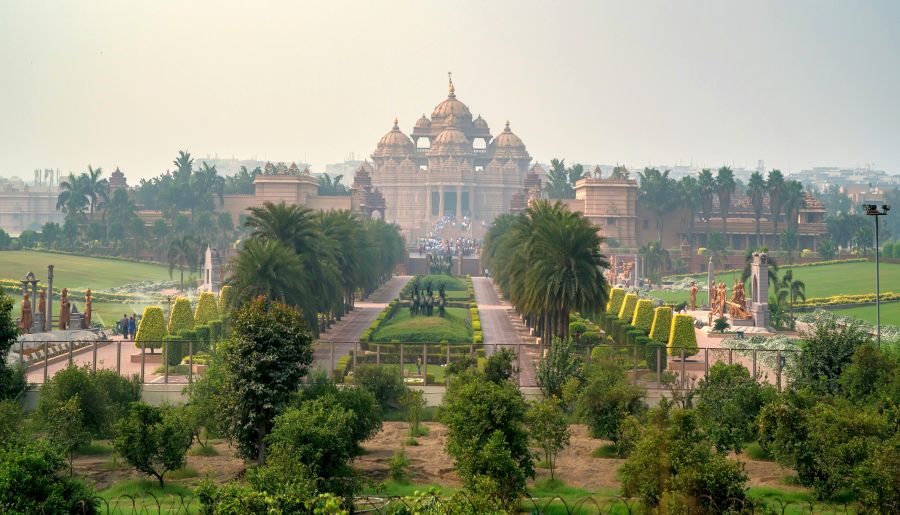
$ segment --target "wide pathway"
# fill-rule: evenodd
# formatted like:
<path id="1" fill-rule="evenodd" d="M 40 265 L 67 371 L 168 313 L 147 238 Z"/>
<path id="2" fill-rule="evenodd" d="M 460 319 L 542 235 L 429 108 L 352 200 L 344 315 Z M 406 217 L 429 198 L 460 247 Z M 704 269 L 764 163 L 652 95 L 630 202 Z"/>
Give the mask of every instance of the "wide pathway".
<path id="1" fill-rule="evenodd" d="M 330 378 L 333 372 L 332 359 L 332 347 L 334 362 L 354 348 L 359 338 L 391 300 L 395 299 L 405 284 L 410 280 L 412 276 L 396 276 L 383 285 L 364 301 L 355 303 L 354 309 L 320 336 L 319 342 L 316 346 L 313 367 L 326 369 Z"/>
<path id="2" fill-rule="evenodd" d="M 500 299 L 490 279 L 485 277 L 473 277 L 472 279 L 479 311 L 485 347 L 487 356 L 491 354 L 498 348 L 509 348 L 517 353 L 522 352 L 519 360 L 520 374 L 520 386 L 535 386 L 535 364 L 539 356 L 539 346 L 531 344 L 525 344 L 511 319 L 511 306 L 505 301 Z"/>

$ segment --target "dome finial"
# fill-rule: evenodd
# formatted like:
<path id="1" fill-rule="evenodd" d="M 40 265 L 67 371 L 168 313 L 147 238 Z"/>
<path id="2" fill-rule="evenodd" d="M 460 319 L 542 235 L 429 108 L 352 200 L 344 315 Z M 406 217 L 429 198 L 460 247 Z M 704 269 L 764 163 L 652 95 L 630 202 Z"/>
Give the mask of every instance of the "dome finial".
<path id="1" fill-rule="evenodd" d="M 393 129 L 395 130 L 399 130 L 398 121 L 397 117 L 395 115 Z"/>
<path id="2" fill-rule="evenodd" d="M 510 125 L 510 123 L 508 119 L 506 122 L 504 131 L 507 132 L 511 132 Z"/>
<path id="3" fill-rule="evenodd" d="M 448 72 L 449 90 L 449 96 L 453 97 L 454 95 L 455 97 L 455 88 L 452 79 L 452 72 Z"/>

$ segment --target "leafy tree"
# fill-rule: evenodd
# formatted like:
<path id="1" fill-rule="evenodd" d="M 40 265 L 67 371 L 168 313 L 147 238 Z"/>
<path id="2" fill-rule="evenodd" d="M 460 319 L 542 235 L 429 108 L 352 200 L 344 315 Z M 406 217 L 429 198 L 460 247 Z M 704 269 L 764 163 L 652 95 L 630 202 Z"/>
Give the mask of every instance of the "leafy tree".
<path id="1" fill-rule="evenodd" d="M 669 252 L 663 247 L 660 241 L 653 241 L 643 246 L 639 249 L 639 253 L 643 256 L 647 267 L 651 270 L 656 272 L 656 284 L 661 285 L 662 270 L 671 266 L 672 262 Z"/>
<path id="2" fill-rule="evenodd" d="M 872 342 L 870 335 L 861 322 L 853 320 L 840 323 L 834 320 L 825 320 L 819 322 L 810 329 L 802 334 L 801 345 L 802 351 L 796 356 L 794 386 L 798 388 L 806 387 L 818 392 L 835 394 L 840 392 L 840 377 L 846 367 L 850 364 L 857 349 Z"/>
<path id="3" fill-rule="evenodd" d="M 516 353 L 511 349 L 504 347 L 497 351 L 488 358 L 485 364 L 485 378 L 490 381 L 497 383 L 512 381 L 518 371 L 513 363 L 516 361 Z"/>
<path id="4" fill-rule="evenodd" d="M 900 405 L 900 357 L 884 352 L 870 345 L 861 345 L 855 350 L 850 364 L 843 368 L 840 378 L 840 390 L 846 398 L 856 405 L 869 405 L 881 410 L 888 410 L 895 406 Z"/>
<path id="5" fill-rule="evenodd" d="M 168 256 L 169 272 L 170 278 L 176 266 L 180 269 L 180 289 L 184 291 L 184 271 L 185 265 L 194 268 L 198 253 L 195 241 L 191 236 L 185 235 L 171 241 L 169 245 Z"/>
<path id="6" fill-rule="evenodd" d="M 656 215 L 657 240 L 661 242 L 664 216 L 678 205 L 677 184 L 675 180 L 669 177 L 670 171 L 661 172 L 654 168 L 646 168 L 641 172 L 637 172 L 640 178 L 639 193 L 639 200 L 651 211 Z"/>
<path id="7" fill-rule="evenodd" d="M 727 236 L 728 235 L 727 226 L 727 218 L 731 202 L 731 196 L 736 188 L 736 184 L 733 172 L 729 167 L 720 167 L 715 180 L 723 226 L 722 233 Z"/>
<path id="8" fill-rule="evenodd" d="M 285 408 L 292 393 L 296 391 L 300 380 L 307 372 L 313 357 L 311 335 L 299 311 L 293 307 L 259 298 L 247 303 L 233 315 L 233 338 L 221 346 L 225 394 L 228 401 L 228 410 L 222 415 L 226 420 L 225 434 L 237 443 L 238 454 L 245 459 L 255 459 L 259 465 L 265 464 L 266 436 L 271 429 L 274 417 Z"/>
<path id="9" fill-rule="evenodd" d="M 747 194 L 750 199 L 756 224 L 756 229 L 755 246 L 761 246 L 760 229 L 760 220 L 762 216 L 764 207 L 764 201 L 766 194 L 766 184 L 765 180 L 760 172 L 753 172 L 750 177 L 747 187 Z"/>
<path id="10" fill-rule="evenodd" d="M 420 435 L 420 428 L 422 413 L 427 404 L 423 390 L 408 389 L 401 398 L 401 403 L 407 414 L 407 420 L 410 425 L 410 437 L 416 437 Z"/>
<path id="11" fill-rule="evenodd" d="M 91 439 L 90 433 L 85 429 L 80 409 L 78 394 L 52 407 L 44 428 L 51 442 L 64 452 L 68 460 L 69 470 L 71 476 L 75 452 L 78 447 L 90 443 Z"/>
<path id="12" fill-rule="evenodd" d="M 13 312 L 13 299 L 0 288 L 0 400 L 16 398 L 26 389 L 25 371 L 20 367 L 10 365 L 8 359 L 9 352 L 18 337 L 19 332 Z"/>
<path id="13" fill-rule="evenodd" d="M 550 470 L 551 478 L 553 480 L 557 454 L 570 444 L 571 433 L 566 415 L 561 406 L 561 401 L 555 397 L 551 397 L 532 404 L 526 414 L 526 422 L 531 440 L 544 452 L 544 458 Z"/>
<path id="14" fill-rule="evenodd" d="M 773 225 L 773 240 L 777 241 L 779 233 L 778 228 L 779 217 L 784 205 L 785 189 L 785 181 L 782 172 L 776 169 L 772 169 L 768 174 L 766 184 L 768 192 L 770 215 Z"/>
<path id="15" fill-rule="evenodd" d="M 558 338 L 554 338 L 547 351 L 546 356 L 542 356 L 536 367 L 537 382 L 545 396 L 561 398 L 563 386 L 569 378 L 581 376 L 581 360 L 571 340 L 562 340 Z"/>
<path id="16" fill-rule="evenodd" d="M 707 244 L 707 251 L 709 252 L 714 264 L 717 268 L 721 267 L 724 261 L 727 250 L 727 245 L 725 236 L 721 233 L 718 232 L 708 233 Z"/>
<path id="17" fill-rule="evenodd" d="M 820 257 L 825 260 L 830 260 L 835 258 L 837 251 L 836 247 L 832 239 L 828 238 L 825 238 L 818 243 L 817 247 L 817 251 Z"/>
<path id="18" fill-rule="evenodd" d="M 627 416 L 641 413 L 644 409 L 643 398 L 644 394 L 643 390 L 631 384 L 624 366 L 613 358 L 593 359 L 585 369 L 585 378 L 582 390 L 576 403 L 576 409 L 579 416 L 588 426 L 591 437 L 608 439 L 618 446 L 622 435 L 622 422 Z"/>
<path id="19" fill-rule="evenodd" d="M 21 437 L 23 436 L 22 432 L 25 425 L 25 414 L 20 403 L 17 400 L 7 399 L 5 400 L 0 400 L 0 448 L 12 445 Z"/>
<path id="20" fill-rule="evenodd" d="M 0 446 L 0 505 L 5 513 L 82 513 L 89 514 L 98 513 L 99 498 L 94 497 L 93 491 L 80 480 L 71 477 L 63 471 L 67 469 L 65 459 L 59 449 L 44 440 L 24 439 L 15 446 Z"/>
<path id="21" fill-rule="evenodd" d="M 4 230 L 0 227 L 0 250 L 7 250 L 11 247 L 12 243 L 12 237 Z"/>
<path id="22" fill-rule="evenodd" d="M 318 177 L 318 195 L 350 195 L 350 189 L 341 182 L 344 175 L 336 175 L 332 179 L 327 172 Z"/>
<path id="23" fill-rule="evenodd" d="M 549 198 L 554 199 L 566 199 L 575 197 L 574 185 L 576 181 L 582 178 L 583 174 L 583 167 L 580 165 L 566 169 L 564 160 L 553 158 L 550 163 L 551 167 L 547 175 L 547 184 L 545 188 Z"/>
<path id="24" fill-rule="evenodd" d="M 155 407 L 138 401 L 132 405 L 128 415 L 116 424 L 116 436 L 113 442 L 116 452 L 130 465 L 143 474 L 155 477 L 162 489 L 164 485 L 164 477 L 166 473 L 183 467 L 186 462 L 185 456 L 193 441 L 194 430 L 190 425 L 190 419 L 182 409 L 169 406 Z"/>
<path id="25" fill-rule="evenodd" d="M 355 384 L 372 393 L 383 409 L 400 406 L 400 401 L 408 389 L 401 378 L 399 369 L 393 366 L 363 365 L 359 364 L 354 371 L 353 380 Z"/>
<path id="26" fill-rule="evenodd" d="M 798 240 L 796 231 L 789 228 L 782 232 L 780 238 L 780 251 L 786 258 L 787 262 L 792 262 L 797 250 Z"/>
<path id="27" fill-rule="evenodd" d="M 788 269 L 782 278 L 780 288 L 778 289 L 777 298 L 779 303 L 784 304 L 786 300 L 789 305 L 789 314 L 792 328 L 795 325 L 793 312 L 794 304 L 797 299 L 806 301 L 805 290 L 805 282 L 793 279 L 793 269 Z"/>
<path id="28" fill-rule="evenodd" d="M 491 381 L 478 371 L 470 370 L 453 378 L 444 398 L 441 411 L 441 419 L 448 426 L 447 452 L 453 457 L 457 471 L 468 488 L 476 488 L 483 478 L 489 478 L 491 490 L 508 504 L 516 502 L 524 490 L 526 477 L 534 477 L 534 470 L 531 453 L 528 447 L 528 435 L 524 424 L 527 407 L 523 395 L 512 381 Z"/>
<path id="29" fill-rule="evenodd" d="M 299 399 L 303 402 L 314 399 L 328 397 L 355 415 L 355 422 L 351 429 L 351 435 L 356 447 L 355 452 L 360 455 L 363 451 L 359 444 L 372 438 L 381 431 L 383 420 L 382 409 L 374 395 L 370 392 L 358 386 L 347 387 L 338 389 L 334 383 L 330 381 L 324 371 L 318 371 L 313 373 L 307 382 L 307 386 L 302 392 Z M 297 406 L 296 402 L 291 404 Z"/>
<path id="30" fill-rule="evenodd" d="M 739 453 L 745 442 L 756 438 L 756 419 L 763 406 L 775 398 L 777 391 L 770 385 L 760 384 L 758 377 L 751 377 L 749 371 L 740 364 L 729 365 L 717 362 L 710 370 L 707 376 L 699 381 L 696 392 L 699 398 L 696 409 L 706 433 L 718 451 L 722 453 L 732 450 Z"/>
<path id="31" fill-rule="evenodd" d="M 710 228 L 709 223 L 712 217 L 714 203 L 713 201 L 716 190 L 716 181 L 710 169 L 702 169 L 698 176 L 698 186 L 700 201 L 700 207 L 703 218 L 706 222 L 706 233 L 710 235 Z"/>

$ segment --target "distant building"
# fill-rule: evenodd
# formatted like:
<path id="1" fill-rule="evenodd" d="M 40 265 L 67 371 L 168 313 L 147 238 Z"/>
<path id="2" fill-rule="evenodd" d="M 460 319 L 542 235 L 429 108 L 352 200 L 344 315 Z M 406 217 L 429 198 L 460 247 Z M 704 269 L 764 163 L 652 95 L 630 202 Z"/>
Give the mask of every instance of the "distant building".
<path id="1" fill-rule="evenodd" d="M 0 177 L 0 227 L 12 235 L 16 235 L 26 230 L 38 230 L 47 222 L 64 223 L 64 214 L 60 211 L 55 210 L 59 191 L 53 174 L 45 175 L 41 170 L 35 170 L 35 177 L 41 183 L 29 185 L 18 177 L 6 178 Z"/>

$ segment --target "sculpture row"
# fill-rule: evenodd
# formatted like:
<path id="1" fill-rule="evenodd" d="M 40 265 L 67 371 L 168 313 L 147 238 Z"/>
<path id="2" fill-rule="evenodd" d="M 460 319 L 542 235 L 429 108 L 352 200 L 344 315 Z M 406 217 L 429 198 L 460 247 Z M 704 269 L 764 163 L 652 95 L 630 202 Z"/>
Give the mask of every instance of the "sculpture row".
<path id="1" fill-rule="evenodd" d="M 36 313 L 34 313 L 27 288 L 24 292 L 21 308 L 21 315 L 18 326 L 22 333 L 42 332 L 52 329 L 52 320 L 47 320 L 47 308 L 46 289 L 41 289 Z M 68 289 L 63 287 L 60 298 L 60 311 L 58 325 L 59 330 L 67 330 L 71 328 L 87 328 L 91 327 L 92 301 L 90 289 L 86 290 L 84 314 L 80 313 L 75 305 L 68 300 Z"/>
<path id="2" fill-rule="evenodd" d="M 445 310 L 446 300 L 445 287 L 442 283 L 439 288 L 438 297 L 434 298 L 431 281 L 425 282 L 425 291 L 420 290 L 418 281 L 414 282 L 409 303 L 410 315 L 413 317 L 419 315 L 432 316 L 436 306 L 438 309 L 438 316 L 442 318 L 445 316 Z"/>

